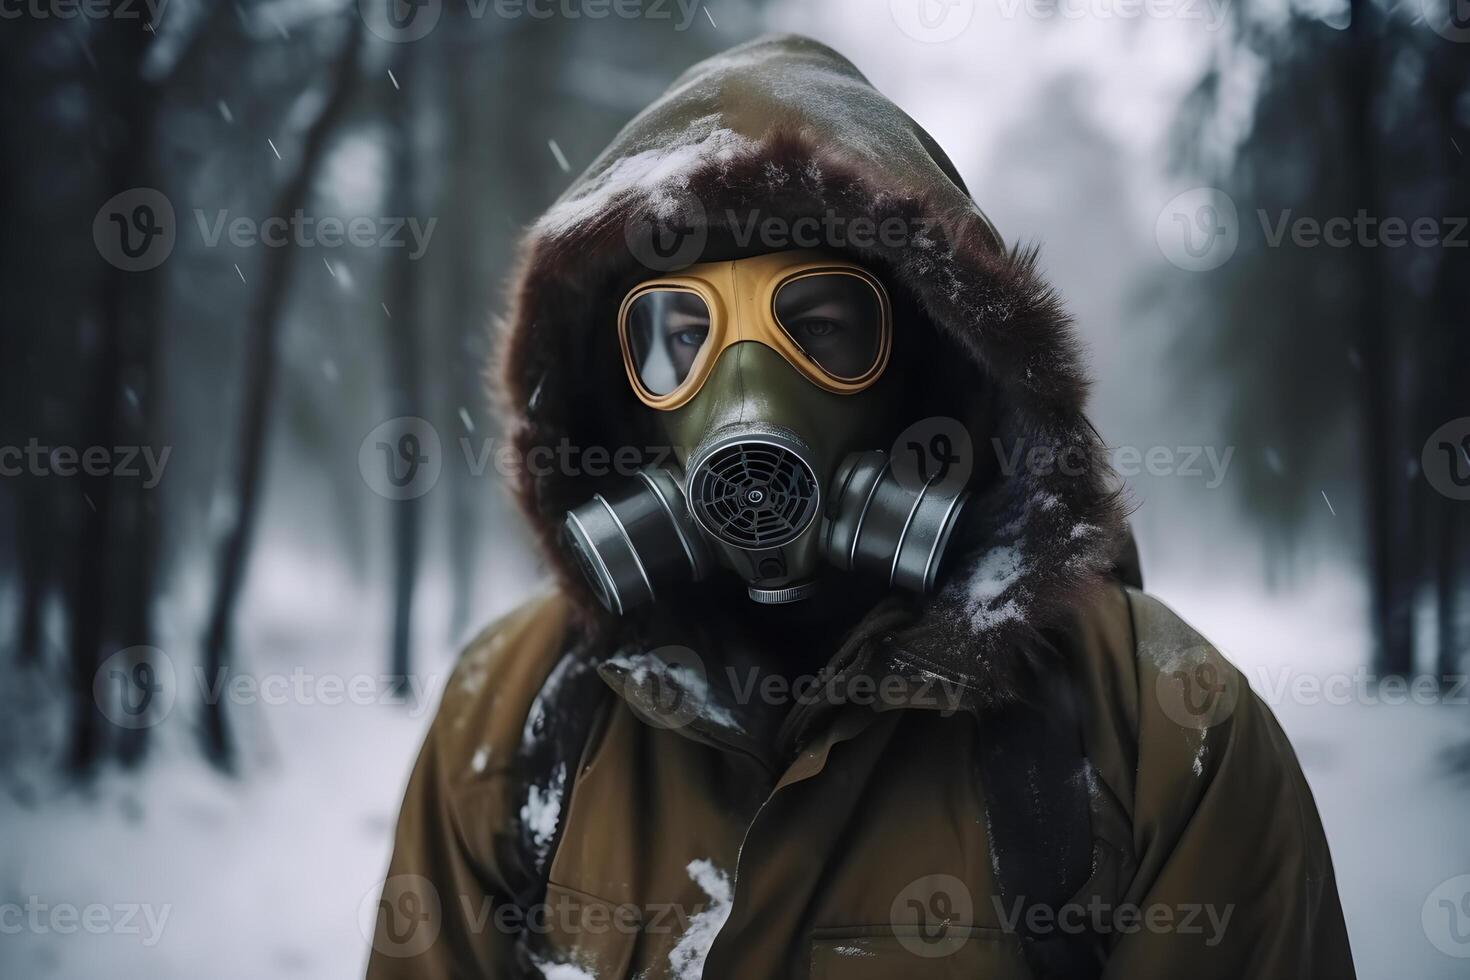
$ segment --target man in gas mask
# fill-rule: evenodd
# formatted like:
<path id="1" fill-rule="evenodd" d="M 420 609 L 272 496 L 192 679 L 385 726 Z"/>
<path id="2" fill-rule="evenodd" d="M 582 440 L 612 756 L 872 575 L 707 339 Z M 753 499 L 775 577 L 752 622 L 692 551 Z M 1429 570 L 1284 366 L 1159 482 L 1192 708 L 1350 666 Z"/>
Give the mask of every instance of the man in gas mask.
<path id="1" fill-rule="evenodd" d="M 934 141 L 835 52 L 807 39 L 781 36 L 747 44 L 696 66 L 629 125 L 529 234 L 504 344 L 504 396 L 526 464 L 517 491 L 558 575 L 556 588 L 489 627 L 466 651 L 412 775 L 377 916 L 370 977 L 699 977 L 1351 977 L 1352 965 L 1326 844 L 1308 788 L 1283 734 L 1233 666 L 1142 588 L 1115 486 L 1081 404 L 1086 385 L 1068 320 L 1028 254 L 1007 250 Z"/>

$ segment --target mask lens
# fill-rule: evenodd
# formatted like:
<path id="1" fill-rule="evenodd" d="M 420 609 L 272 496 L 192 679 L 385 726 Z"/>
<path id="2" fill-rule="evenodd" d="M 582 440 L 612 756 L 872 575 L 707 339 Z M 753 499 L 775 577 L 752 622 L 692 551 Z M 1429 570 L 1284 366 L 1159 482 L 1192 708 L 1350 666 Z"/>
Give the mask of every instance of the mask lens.
<path id="1" fill-rule="evenodd" d="M 860 379 L 874 368 L 880 356 L 885 325 L 884 305 L 876 288 L 866 278 L 846 273 L 817 273 L 798 277 L 781 286 L 774 297 L 774 312 L 777 322 L 794 343 L 825 373 L 840 380 Z"/>
<path id="2" fill-rule="evenodd" d="M 639 294 L 628 307 L 623 327 L 629 352 L 639 380 L 648 393 L 655 396 L 667 395 L 684 383 L 709 341 L 710 331 L 710 311 L 703 298 L 693 291 L 674 289 L 655 289 Z"/>

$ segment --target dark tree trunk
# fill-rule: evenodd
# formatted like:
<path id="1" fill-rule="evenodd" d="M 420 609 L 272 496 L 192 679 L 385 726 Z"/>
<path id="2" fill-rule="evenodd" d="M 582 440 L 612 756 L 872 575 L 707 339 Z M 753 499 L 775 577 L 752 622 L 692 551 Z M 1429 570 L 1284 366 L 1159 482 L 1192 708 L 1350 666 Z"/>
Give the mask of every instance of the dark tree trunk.
<path id="1" fill-rule="evenodd" d="M 449 245 L 448 270 L 451 311 L 460 319 L 451 328 L 453 384 L 457 399 L 456 415 L 461 408 L 473 422 L 486 396 L 482 366 L 486 362 L 489 299 L 479 287 L 488 264 L 481 264 L 483 234 L 475 208 L 445 214 L 444 229 Z M 447 177 L 445 198 L 454 201 L 477 201 L 482 168 L 479 136 L 489 107 L 472 98 L 482 76 L 476 70 L 481 54 L 471 45 L 450 43 L 441 89 L 449 103 L 451 160 Z M 451 642 L 460 642 L 470 625 L 478 556 L 478 519 L 485 495 L 491 494 L 493 467 L 481 475 L 458 469 L 452 474 L 448 542 L 452 578 L 448 629 Z M 487 432 L 470 431 L 456 420 L 456 429 L 477 451 Z M 453 450 L 445 446 L 450 458 L 457 458 Z"/>
<path id="2" fill-rule="evenodd" d="M 8 383 L 0 386 L 0 438 L 4 445 L 24 447 L 32 436 L 49 442 L 44 421 L 45 398 L 40 337 L 59 331 L 60 316 L 45 304 L 43 288 L 51 283 L 34 250 L 35 219 L 7 205 L 7 219 L 0 231 L 0 293 L 15 310 L 27 310 L 29 324 L 12 323 L 0 332 L 0 363 L 7 371 Z M 10 517 L 17 562 L 14 572 L 20 601 L 16 624 L 14 656 L 18 664 L 31 665 L 42 661 L 45 602 L 54 585 L 52 551 L 58 546 L 51 531 L 57 524 L 53 499 L 34 475 L 23 472 L 0 483 L 0 491 L 13 490 Z M 0 114 L 11 123 L 0 129 L 0 192 L 8 205 L 18 205 L 30 172 L 40 169 L 36 127 L 30 125 L 47 78 L 38 78 L 27 58 L 45 24 L 11 23 L 0 36 Z"/>
<path id="3" fill-rule="evenodd" d="M 86 506 L 73 560 L 69 599 L 69 650 L 71 699 L 73 715 L 67 757 L 69 768 L 82 775 L 92 770 L 102 754 L 103 726 L 92 688 L 103 642 L 109 559 L 108 543 L 112 521 L 112 481 L 104 475 L 83 477 L 80 484 Z M 120 356 L 119 325 L 111 316 L 105 328 L 105 338 L 89 378 L 92 395 L 85 408 L 87 445 L 112 446 Z M 110 276 L 103 304 L 117 303 L 115 276 Z"/>
<path id="4" fill-rule="evenodd" d="M 69 658 L 73 717 L 66 761 L 74 773 L 89 774 L 112 746 L 133 761 L 142 755 L 145 730 L 139 729 L 109 745 L 109 729 L 94 698 L 93 679 L 109 644 L 147 645 L 152 639 L 149 597 L 157 522 L 143 513 L 149 492 L 136 485 L 122 486 L 116 474 L 81 472 L 76 481 L 85 505 L 72 566 L 69 601 Z M 148 444 L 150 433 L 141 398 L 151 396 L 156 307 L 156 271 L 134 272 L 112 267 L 105 271 L 98 300 L 101 346 L 90 368 L 80 448 Z M 99 57 L 99 70 L 111 99 L 103 129 L 111 143 L 111 165 L 104 197 L 156 183 L 149 163 L 158 88 L 144 79 L 141 66 L 153 35 L 138 20 L 113 19 L 106 28 L 115 36 L 115 57 Z"/>
<path id="5" fill-rule="evenodd" d="M 1383 278 L 1376 252 L 1360 244 L 1355 248 L 1359 294 L 1357 334 L 1361 365 L 1364 445 L 1363 467 L 1368 574 L 1374 659 L 1379 675 L 1407 675 L 1412 669 L 1412 586 L 1400 557 L 1400 537 L 1395 518 L 1395 500 L 1402 468 L 1395 450 L 1394 352 L 1383 293 Z M 1378 63 L 1378 25 L 1373 0 L 1351 0 L 1352 55 L 1347 64 L 1349 139 L 1344 161 L 1350 169 L 1350 204 L 1364 208 L 1370 216 L 1381 214 L 1377 184 L 1378 139 L 1374 104 Z"/>
<path id="6" fill-rule="evenodd" d="M 389 310 L 387 356 L 391 397 L 395 416 L 420 416 L 423 411 L 420 366 L 419 288 L 418 271 L 405 249 L 401 254 L 388 253 L 389 279 L 386 304 Z M 417 495 L 389 502 L 392 508 L 393 616 L 389 654 L 389 674 L 394 680 L 394 694 L 403 695 L 412 666 L 413 604 L 416 589 L 424 497 Z M 395 216 L 406 217 L 416 215 L 418 175 L 413 103 L 425 80 L 413 76 L 415 44 L 401 45 L 394 67 L 400 82 L 386 91 L 395 146 L 392 191 L 388 197 Z"/>
<path id="7" fill-rule="evenodd" d="M 51 511 L 45 494 L 40 492 L 33 477 L 21 477 L 20 497 L 16 511 L 16 532 L 18 547 L 20 604 L 16 642 L 16 660 L 23 665 L 35 665 L 43 660 L 44 615 L 52 584 L 51 550 L 54 545 L 47 530 L 51 522 L 44 517 Z"/>
<path id="8" fill-rule="evenodd" d="M 228 668 L 235 607 L 243 584 L 259 508 L 270 407 L 276 380 L 276 343 L 284 313 L 295 254 L 291 247 L 268 250 L 249 317 L 237 459 L 233 486 L 235 497 L 234 522 L 220 546 L 217 579 L 204 641 L 203 660 L 206 676 L 214 683 Z M 333 71 L 328 98 L 318 116 L 305 133 L 295 171 L 277 195 L 270 214 L 287 217 L 307 207 L 313 184 L 331 140 L 349 106 L 359 73 L 362 22 L 354 7 L 348 19 L 343 47 Z M 208 758 L 221 769 L 232 767 L 234 751 L 222 703 L 205 702 L 203 722 L 203 748 Z"/>
<path id="9" fill-rule="evenodd" d="M 1421 438 L 1450 420 L 1470 416 L 1470 388 L 1463 375 L 1470 362 L 1470 283 L 1463 269 L 1464 260 L 1455 249 L 1441 248 L 1428 328 L 1433 341 L 1426 347 L 1428 390 L 1433 392 L 1433 410 L 1420 434 Z M 1465 600 L 1461 582 L 1467 525 L 1464 515 L 1470 503 L 1434 493 L 1425 508 L 1436 519 L 1433 573 L 1437 622 L 1436 672 L 1449 688 L 1449 679 L 1466 671 L 1465 652 L 1460 641 L 1461 607 Z M 1448 193 L 1440 214 L 1463 216 L 1470 213 L 1470 162 L 1463 153 L 1470 144 L 1470 127 L 1464 123 L 1456 105 L 1470 84 L 1470 66 L 1454 45 L 1435 45 L 1426 82 L 1432 89 L 1431 109 L 1437 126 Z"/>

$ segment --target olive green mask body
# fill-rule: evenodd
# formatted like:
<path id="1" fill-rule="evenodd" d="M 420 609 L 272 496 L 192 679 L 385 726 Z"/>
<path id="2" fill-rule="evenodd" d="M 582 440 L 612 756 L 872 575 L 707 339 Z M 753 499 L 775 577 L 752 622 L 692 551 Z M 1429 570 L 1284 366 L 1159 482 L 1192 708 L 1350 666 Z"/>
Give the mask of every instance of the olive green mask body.
<path id="1" fill-rule="evenodd" d="M 753 594 L 781 596 L 781 591 L 813 582 L 823 565 L 820 549 L 821 518 L 837 466 L 852 453 L 885 445 L 891 406 L 885 377 L 853 395 L 829 392 L 812 383 L 770 346 L 744 341 L 724 350 L 698 394 L 678 409 L 657 413 L 657 419 L 683 470 L 696 479 L 685 486 L 697 522 L 713 537 L 726 562 L 750 584 Z M 720 456 L 722 447 L 765 446 L 784 451 L 786 463 L 803 462 L 810 473 L 812 503 L 800 509 L 787 499 L 782 521 L 772 522 L 777 546 L 750 548 L 754 534 L 741 533 L 760 521 L 760 510 L 754 506 L 701 507 L 693 482 L 700 482 L 701 466 Z M 732 490 L 760 483 L 761 469 L 736 473 L 734 481 L 715 481 Z M 807 524 L 786 541 L 787 523 L 807 517 Z M 722 534 L 722 517 L 732 521 Z M 768 497 L 762 503 L 778 505 Z"/>
<path id="2" fill-rule="evenodd" d="M 860 573 L 885 585 L 922 593 L 932 589 L 948 540 L 968 496 L 964 489 L 903 481 L 894 474 L 886 447 L 895 429 L 898 379 L 891 371 L 856 393 L 836 393 L 817 386 L 775 349 L 756 341 L 740 341 L 723 350 L 697 393 L 675 409 L 649 411 L 648 422 L 672 450 L 677 463 L 640 470 L 623 491 L 601 494 L 567 513 L 563 536 L 601 602 L 617 615 L 675 592 L 684 583 L 707 580 L 719 566 L 735 571 L 754 602 L 791 603 L 811 595 L 824 578 Z"/>

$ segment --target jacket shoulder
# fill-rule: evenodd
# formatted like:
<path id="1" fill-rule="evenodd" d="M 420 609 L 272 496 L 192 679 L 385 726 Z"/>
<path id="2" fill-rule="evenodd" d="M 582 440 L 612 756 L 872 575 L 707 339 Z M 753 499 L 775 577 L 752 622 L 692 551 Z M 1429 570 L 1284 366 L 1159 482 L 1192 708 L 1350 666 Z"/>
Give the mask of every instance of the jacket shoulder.
<path id="1" fill-rule="evenodd" d="M 446 774 L 454 784 L 474 783 L 507 772 L 513 766 L 536 696 L 563 655 L 571 626 L 571 603 L 560 591 L 554 591 L 532 598 L 494 621 L 466 644 L 447 683 L 430 734 Z"/>
<path id="2" fill-rule="evenodd" d="M 1210 642 L 1159 599 L 1139 589 L 1112 582 L 1080 610 L 1069 629 L 1070 660 L 1087 707 L 1084 724 L 1088 753 L 1105 781 L 1124 802 L 1134 800 L 1141 771 L 1147 770 L 1173 778 L 1179 786 L 1207 779 L 1212 760 L 1210 750 L 1229 737 L 1234 722 L 1243 722 L 1262 712 L 1242 675 Z"/>
<path id="3" fill-rule="evenodd" d="M 435 978 L 519 975 L 513 943 L 478 919 L 497 903 L 514 900 L 527 885 L 521 830 L 522 745 L 539 691 L 564 656 L 570 635 L 570 607 L 563 595 L 549 594 L 530 600 L 492 623 L 467 645 L 452 672 L 408 782 L 398 820 L 387 888 L 396 882 L 443 912 L 436 932 L 441 938 L 417 955 L 404 949 L 388 919 L 380 917 L 368 973 L 371 978 Z"/>
<path id="4" fill-rule="evenodd" d="M 1113 836 L 1121 845 L 1120 900 L 1140 907 L 1182 908 L 1204 898 L 1234 915 L 1231 925 L 1202 946 L 1194 937 L 1125 940 L 1110 953 L 1109 970 L 1125 976 L 1166 976 L 1205 961 L 1220 967 L 1220 975 L 1260 977 L 1353 977 L 1352 963 L 1326 838 L 1308 785 L 1288 739 L 1268 707 L 1218 649 L 1160 600 L 1139 590 L 1118 586 L 1079 616 L 1080 672 L 1089 708 L 1084 730 L 1088 753 L 1102 781 L 1126 812 L 1129 834 Z"/>
<path id="5" fill-rule="evenodd" d="M 1183 670 L 1208 664 L 1204 674 L 1216 669 L 1228 675 L 1232 682 L 1241 675 L 1212 644 L 1162 601 L 1141 589 L 1111 581 L 1078 610 L 1066 630 L 1074 668 L 1080 673 L 1082 682 L 1123 716 L 1135 732 L 1143 715 L 1160 707 L 1142 700 L 1140 696 L 1157 694 L 1146 689 L 1158 685 L 1160 676 L 1173 677 Z"/>
<path id="6" fill-rule="evenodd" d="M 1084 732 L 1088 753 L 1100 775 L 1127 808 L 1136 824 L 1180 819 L 1198 805 L 1212 784 L 1249 776 L 1254 791 L 1264 793 L 1268 786 L 1288 796 L 1305 796 L 1305 786 L 1294 751 L 1268 706 L 1252 691 L 1246 677 L 1215 646 L 1161 600 L 1138 589 L 1117 585 L 1079 616 L 1077 668 L 1086 706 Z"/>
<path id="7" fill-rule="evenodd" d="M 507 895 L 530 901 L 544 889 L 546 869 L 558 841 L 564 800 L 608 689 L 598 673 L 570 599 L 559 590 L 526 603 L 489 626 L 467 646 L 451 676 L 420 759 L 439 775 L 444 811 L 454 823 L 468 858 Z"/>

